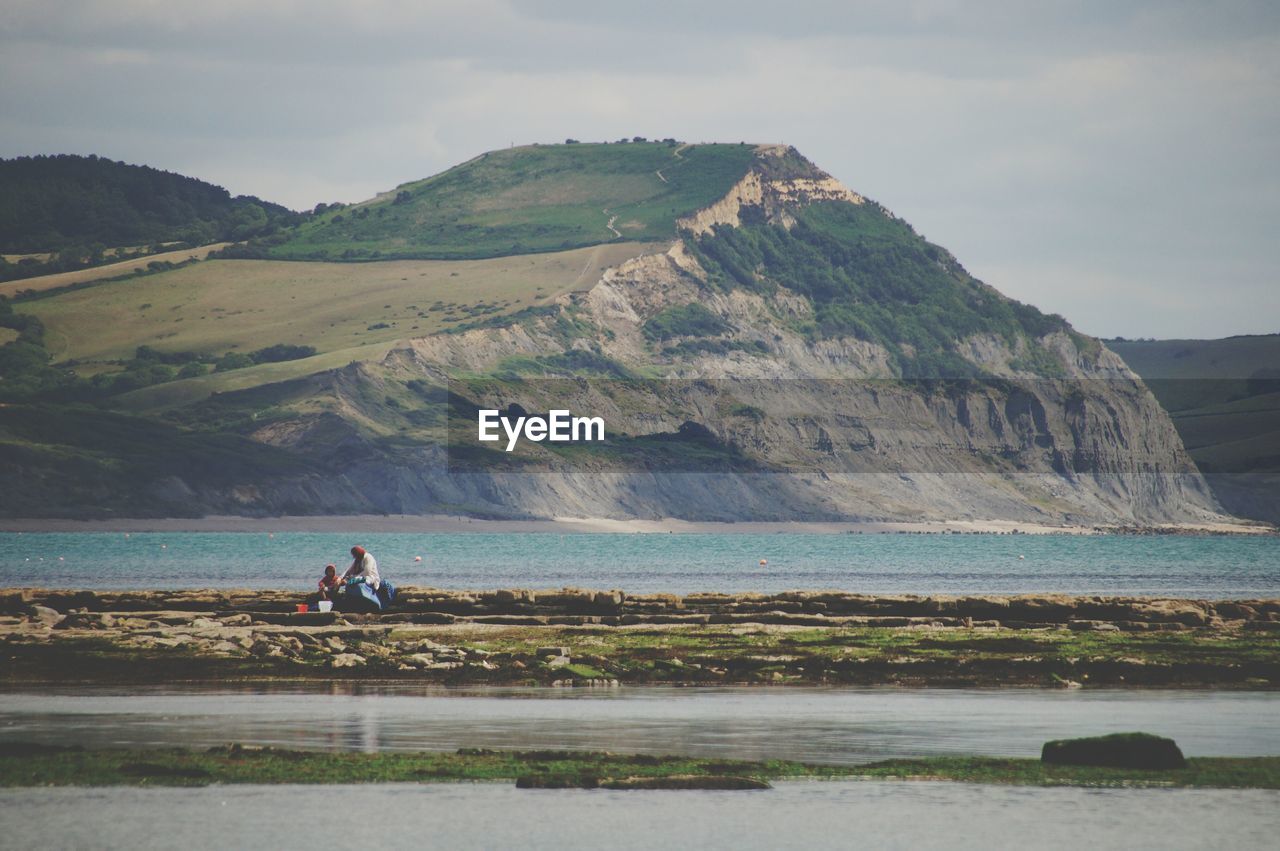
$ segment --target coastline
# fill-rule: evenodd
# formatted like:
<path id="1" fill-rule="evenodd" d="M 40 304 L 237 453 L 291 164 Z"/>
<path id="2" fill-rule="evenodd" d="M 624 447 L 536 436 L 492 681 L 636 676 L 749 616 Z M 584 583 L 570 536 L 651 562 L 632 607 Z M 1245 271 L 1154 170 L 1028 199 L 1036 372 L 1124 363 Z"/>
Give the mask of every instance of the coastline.
<path id="1" fill-rule="evenodd" d="M 612 687 L 627 684 L 713 685 L 717 684 L 1107 687 L 1195 687 L 1280 690 L 1280 600 L 1221 601 L 1056 595 L 941 597 L 859 595 L 841 592 L 794 591 L 775 594 L 627 594 L 621 591 L 504 589 L 478 592 L 406 587 L 384 613 L 297 612 L 304 594 L 226 590 L 127 592 L 13 590 L 0 593 L 0 640 L 7 655 L 0 686 L 69 682 L 109 684 L 350 679 L 450 685 L 533 685 Z"/>
<path id="2" fill-rule="evenodd" d="M 1220 522 L 1143 525 L 1056 525 L 1009 520 L 851 521 L 757 521 L 741 522 L 689 521 L 676 518 L 634 519 L 560 517 L 545 519 L 484 519 L 455 515 L 303 515 L 272 517 L 248 517 L 233 515 L 213 515 L 196 518 L 117 518 L 92 520 L 57 518 L 0 518 L 0 533 L 114 532 L 252 532 L 508 533 L 739 534 L 998 534 L 1057 535 L 1146 534 L 1272 535 L 1277 530 L 1262 523 Z"/>

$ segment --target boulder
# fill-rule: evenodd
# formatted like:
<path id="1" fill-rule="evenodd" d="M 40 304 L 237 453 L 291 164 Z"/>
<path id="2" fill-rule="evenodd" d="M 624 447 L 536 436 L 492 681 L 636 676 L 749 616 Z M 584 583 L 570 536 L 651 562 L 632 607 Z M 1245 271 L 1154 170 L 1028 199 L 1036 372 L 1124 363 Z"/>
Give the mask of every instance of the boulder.
<path id="1" fill-rule="evenodd" d="M 1186 761 L 1181 751 L 1172 739 L 1141 732 L 1132 732 L 1095 737 L 1050 741 L 1043 746 L 1041 760 L 1045 764 L 1078 765 L 1159 770 L 1185 768 Z"/>
<path id="2" fill-rule="evenodd" d="M 63 619 L 63 614 L 52 608 L 39 605 L 34 605 L 30 607 L 30 617 L 47 626 L 51 626 L 56 624 Z"/>
<path id="3" fill-rule="evenodd" d="M 616 608 L 622 605 L 624 598 L 623 592 L 617 589 L 605 592 L 595 592 L 593 596 L 593 603 L 596 607 L 605 608 Z"/>

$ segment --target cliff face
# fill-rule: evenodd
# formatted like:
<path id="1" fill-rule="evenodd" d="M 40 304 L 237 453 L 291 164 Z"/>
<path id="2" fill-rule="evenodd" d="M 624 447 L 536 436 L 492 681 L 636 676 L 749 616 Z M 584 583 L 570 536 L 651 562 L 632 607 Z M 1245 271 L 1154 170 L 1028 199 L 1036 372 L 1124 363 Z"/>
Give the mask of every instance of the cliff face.
<path id="1" fill-rule="evenodd" d="M 677 517 L 695 520 L 974 519 L 1093 523 L 1145 523 L 1219 520 L 1219 509 L 1161 407 L 1136 375 L 1105 346 L 977 281 L 945 250 L 928 243 L 890 212 L 840 184 L 788 147 L 733 148 L 720 159 L 715 201 L 674 219 L 676 236 L 644 253 L 510 313 L 450 290 L 450 309 L 475 308 L 445 330 L 401 340 L 382 358 L 278 384 L 221 394 L 162 413 L 172 429 L 156 433 L 171 455 L 124 460 L 126 475 L 84 472 L 45 455 L 0 460 L 0 474 L 16 477 L 29 504 L 0 501 L 2 514 L 171 514 L 444 513 L 507 517 Z M 475 431 L 475 404 L 602 416 L 615 443 L 600 453 L 531 447 L 514 457 L 459 455 L 457 437 Z M 556 167 L 530 174 L 528 187 L 495 163 L 488 180 L 506 179 L 507 197 L 543 198 L 564 175 L 578 176 L 550 146 L 534 153 Z M 632 174 L 633 212 L 604 212 L 624 230 L 642 210 L 651 234 L 663 231 L 644 180 L 674 193 L 675 171 Z M 698 159 L 677 149 L 661 155 L 691 170 Z M 95 427 L 88 423 L 65 442 L 83 448 Z M 396 211 L 359 225 L 390 228 Z M 750 162 L 741 171 L 726 172 L 728 154 Z M 414 203 L 435 210 L 431 186 Z M 37 422 L 20 436 L 34 442 L 42 430 Z M 423 289 L 421 305 L 440 295 Z M 532 239 L 544 225 L 517 234 Z"/>
<path id="2" fill-rule="evenodd" d="M 292 446 L 341 470 L 352 495 L 351 509 L 407 513 L 461 511 L 487 516 L 677 517 L 708 520 L 1003 518 L 1043 522 L 1145 523 L 1217 520 L 1218 508 L 1161 407 L 1137 377 L 1111 351 L 1060 322 L 1049 327 L 979 329 L 944 346 L 941 375 L 922 376 L 918 366 L 926 342 L 812 330 L 815 317 L 830 306 L 790 285 L 787 271 L 767 255 L 749 273 L 761 286 L 724 284 L 706 264 L 715 241 L 747 227 L 778 235 L 802 228 L 808 211 L 870 204 L 785 148 L 760 149 L 756 165 L 722 200 L 680 221 L 682 235 L 665 250 L 608 269 L 589 290 L 561 298 L 556 311 L 512 324 L 405 341 L 375 367 L 352 367 L 330 376 L 328 413 L 272 426 L 254 435 L 263 442 Z M 451 377 L 518 373 L 527 377 L 580 375 L 573 362 L 596 368 L 595 377 L 575 383 L 530 381 L 521 388 L 470 386 L 471 401 L 501 407 L 517 402 L 527 411 L 561 407 L 605 417 L 610 432 L 630 437 L 679 434 L 688 423 L 725 454 L 726 464 L 636 464 L 533 453 L 536 470 L 457 466 L 437 432 L 417 440 L 386 441 L 402 414 L 376 402 L 403 382 L 428 381 L 444 386 Z M 655 321 L 696 303 L 715 319 L 715 332 L 654 333 Z M 969 278 L 944 251 L 929 261 L 953 276 L 972 301 L 987 308 L 1009 304 L 1000 294 Z M 298 439 L 320 425 L 345 432 L 341 440 Z M 442 397 L 424 404 L 419 420 L 447 418 Z M 623 379 L 598 372 L 600 363 L 616 369 Z"/>

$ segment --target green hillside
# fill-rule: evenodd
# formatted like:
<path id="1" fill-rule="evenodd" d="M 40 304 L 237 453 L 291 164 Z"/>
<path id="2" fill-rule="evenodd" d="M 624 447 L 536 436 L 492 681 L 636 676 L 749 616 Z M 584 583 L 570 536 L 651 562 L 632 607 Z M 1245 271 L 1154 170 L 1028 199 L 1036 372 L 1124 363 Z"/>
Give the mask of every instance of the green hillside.
<path id="1" fill-rule="evenodd" d="M 320 209 L 291 224 L 282 219 L 221 254 L 114 277 L 36 280 L 0 300 L 0 482 L 14 496 L 0 514 L 105 516 L 110 514 L 451 512 L 500 517 L 566 510 L 550 503 L 530 508 L 520 495 L 444 472 L 446 381 L 545 376 L 662 378 L 682 375 L 925 378 L 1058 376 L 1096 361 L 1100 348 L 1061 319 L 1010 299 L 970 276 L 954 257 L 880 206 L 846 190 L 794 150 L 775 146 L 635 142 L 519 147 L 488 153 L 431 178 L 408 183 L 363 204 Z M 613 400 L 624 411 L 671 409 L 675 430 L 639 433 L 621 451 L 646 458 L 721 463 L 730 458 L 715 431 L 763 447 L 786 446 L 792 429 L 750 403 L 686 410 L 660 394 Z M 648 511 L 739 518 L 762 510 L 816 517 L 851 509 L 839 487 L 794 504 L 751 489 L 734 496 L 689 496 L 685 488 L 647 493 Z M 965 456 L 964 464 L 1018 456 L 1038 402 L 1022 399 L 986 416 L 1009 419 L 1009 444 Z M 908 497 L 876 511 L 918 514 L 923 497 Z M 863 427 L 841 420 L 842 444 L 863 446 Z M 1046 495 L 1035 510 L 1066 511 Z M 1055 441 L 1037 433 L 1036 452 Z M 930 394 L 925 407 L 951 404 Z M 744 429 L 766 429 L 756 442 Z"/>
<path id="2" fill-rule="evenodd" d="M 281 206 L 248 196 L 233 197 L 224 188 L 183 175 L 92 156 L 56 155 L 0 160 L 0 252 L 10 257 L 0 259 L 0 281 L 65 271 L 116 259 L 116 249 L 174 243 L 197 245 L 267 235 L 301 220 L 299 215 Z"/>
<path id="3" fill-rule="evenodd" d="M 1129 364 L 1143 379 L 1170 414 L 1182 440 L 1225 508 L 1239 515 L 1280 523 L 1280 334 L 1240 336 L 1211 340 L 1109 340 L 1106 344 Z"/>
<path id="4" fill-rule="evenodd" d="M 674 238 L 676 219 L 719 200 L 744 175 L 755 156 L 754 146 L 739 144 L 678 145 L 674 143 L 636 142 L 607 144 L 534 145 L 490 152 L 425 180 L 407 183 L 364 204 L 325 211 L 289 234 L 262 241 L 251 249 L 260 256 L 288 259 L 353 260 L 403 258 L 432 259 L 469 259 L 564 250 L 617 240 L 646 241 Z"/>
<path id="5" fill-rule="evenodd" d="M 793 213 L 791 228 L 779 228 L 765 221 L 745 222 L 740 228 L 721 227 L 690 242 L 690 247 L 710 273 L 713 285 L 768 293 L 782 286 L 808 297 L 814 308 L 812 319 L 798 327 L 810 339 L 848 336 L 886 346 L 906 377 L 965 377 L 979 371 L 955 353 L 956 341 L 975 335 L 992 335 L 1016 346 L 1054 332 L 1070 332 L 1081 347 L 1097 346 L 1074 332 L 1061 316 L 1047 314 L 1002 295 L 973 277 L 946 250 L 923 239 L 914 229 L 873 202 L 858 204 L 828 202 L 811 204 Z M 1058 375 L 1062 365 L 1032 342 L 1018 368 L 1044 375 Z"/>

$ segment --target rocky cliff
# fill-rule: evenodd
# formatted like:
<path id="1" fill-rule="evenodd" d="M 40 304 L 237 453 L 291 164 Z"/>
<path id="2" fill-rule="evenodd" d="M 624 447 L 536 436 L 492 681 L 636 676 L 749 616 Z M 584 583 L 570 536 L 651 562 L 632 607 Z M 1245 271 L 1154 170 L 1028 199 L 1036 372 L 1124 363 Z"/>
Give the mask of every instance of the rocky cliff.
<path id="1" fill-rule="evenodd" d="M 555 310 L 520 321 L 407 340 L 375 367 L 352 367 L 328 377 L 328 411 L 259 430 L 256 439 L 318 453 L 341 469 L 362 501 L 350 507 L 399 513 L 460 510 L 487 516 L 677 517 L 710 520 L 1006 518 L 1050 522 L 1140 522 L 1203 521 L 1215 518 L 1217 507 L 1162 409 L 1136 376 L 1107 348 L 1058 321 L 982 326 L 939 347 L 931 376 L 919 369 L 926 342 L 835 329 L 814 333 L 814 316 L 828 306 L 790 280 L 795 270 L 768 253 L 749 271 L 757 286 L 724 280 L 727 260 L 717 244 L 745 227 L 787 235 L 818 209 L 874 206 L 784 148 L 760 148 L 755 165 L 722 200 L 680 221 L 680 236 L 666 249 L 609 268 L 590 289 L 560 298 Z M 528 473 L 506 467 L 461 469 L 436 440 L 386 442 L 404 417 L 382 404 L 388 388 L 425 380 L 442 389 L 458 376 L 523 376 L 526 386 L 471 384 L 475 402 L 543 411 L 558 405 L 603 416 L 612 431 L 628 436 L 677 434 L 688 423 L 733 458 L 726 465 L 644 464 L 533 453 L 549 466 Z M 978 314 L 1010 302 L 965 274 L 951 256 L 939 251 L 926 259 L 943 275 L 940 286 L 963 290 Z M 709 322 L 654 332 L 656 320 L 696 304 Z M 336 428 L 345 433 L 340 443 L 299 440 L 299 430 Z M 888 309 L 910 317 L 914 306 L 885 297 Z M 876 206 L 872 228 L 899 222 Z M 423 409 L 447 417 L 440 399 Z M 580 381 L 531 380 L 573 376 Z"/>
<path id="2" fill-rule="evenodd" d="M 535 307 L 489 315 L 398 341 L 384 357 L 278 384 L 224 393 L 164 413 L 187 429 L 219 423 L 287 462 L 231 473 L 180 472 L 143 481 L 134 513 L 460 513 L 492 517 L 677 517 L 696 520 L 1001 519 L 1055 523 L 1145 523 L 1218 520 L 1220 510 L 1159 403 L 1118 357 L 1062 320 L 1011 300 L 970 276 L 955 258 L 884 208 L 844 186 L 788 147 L 762 146 L 748 152 L 747 164 L 722 198 L 669 219 L 674 236 Z M 605 419 L 612 441 L 599 452 L 534 445 L 517 454 L 461 452 L 476 405 L 539 411 L 558 407 Z M 529 197 L 553 194 L 548 182 L 572 171 L 571 163 L 531 177 Z M 651 207 L 639 207 L 648 218 L 646 238 L 661 232 Z M 633 220 L 608 209 L 611 234 Z M 429 209 L 431 181 L 413 201 Z M 659 170 L 647 179 L 669 190 L 670 179 Z M 556 150 L 542 147 L 537 162 L 555 161 Z"/>

